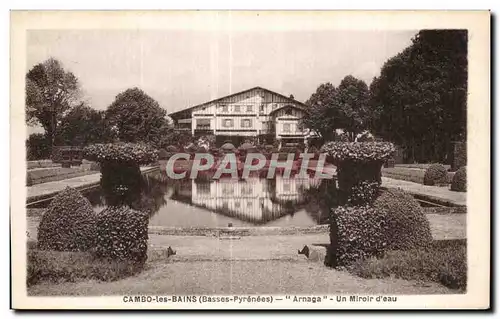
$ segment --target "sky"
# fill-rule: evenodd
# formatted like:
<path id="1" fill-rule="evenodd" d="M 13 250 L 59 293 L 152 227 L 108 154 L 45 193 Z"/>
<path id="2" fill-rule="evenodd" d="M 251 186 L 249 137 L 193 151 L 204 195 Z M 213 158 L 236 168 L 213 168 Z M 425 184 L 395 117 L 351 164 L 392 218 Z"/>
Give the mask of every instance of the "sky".
<path id="1" fill-rule="evenodd" d="M 139 87 L 159 102 L 160 106 L 170 113 L 220 97 L 257 86 L 263 87 L 287 96 L 293 94 L 297 100 L 305 102 L 321 83 L 330 82 L 336 87 L 345 76 L 352 75 L 365 81 L 369 85 L 373 78 L 379 74 L 383 63 L 411 44 L 411 39 L 418 31 L 357 31 L 323 30 L 301 31 L 210 31 L 188 30 L 30 30 L 27 39 L 27 69 L 51 57 L 58 59 L 66 69 L 74 73 L 79 79 L 84 98 L 94 109 L 105 110 L 118 94 L 128 88 Z"/>

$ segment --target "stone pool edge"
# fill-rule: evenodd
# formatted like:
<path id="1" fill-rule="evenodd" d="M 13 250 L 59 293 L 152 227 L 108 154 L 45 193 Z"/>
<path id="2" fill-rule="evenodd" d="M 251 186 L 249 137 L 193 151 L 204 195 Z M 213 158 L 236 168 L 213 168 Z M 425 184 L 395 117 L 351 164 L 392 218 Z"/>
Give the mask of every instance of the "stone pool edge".
<path id="1" fill-rule="evenodd" d="M 149 226 L 149 234 L 159 235 L 182 236 L 200 236 L 217 237 L 240 236 L 258 236 L 281 235 L 317 234 L 329 233 L 329 225 L 325 224 L 326 225 L 321 225 L 305 227 L 296 226 L 276 227 L 263 226 L 259 227 L 177 227 L 155 226 Z"/>

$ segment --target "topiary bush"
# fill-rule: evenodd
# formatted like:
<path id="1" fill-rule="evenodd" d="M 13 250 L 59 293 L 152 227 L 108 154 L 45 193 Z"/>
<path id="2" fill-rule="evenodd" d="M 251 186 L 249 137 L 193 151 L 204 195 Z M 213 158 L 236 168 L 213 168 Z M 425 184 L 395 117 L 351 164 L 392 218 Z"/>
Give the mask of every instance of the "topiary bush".
<path id="1" fill-rule="evenodd" d="M 451 190 L 453 191 L 462 192 L 466 192 L 467 188 L 466 167 L 462 167 L 457 170 L 457 171 L 453 177 L 451 184 Z"/>
<path id="2" fill-rule="evenodd" d="M 429 166 L 425 172 L 424 179 L 424 185 L 428 185 L 430 186 L 447 184 L 449 183 L 447 169 L 441 164 L 431 164 L 433 165 Z"/>
<path id="3" fill-rule="evenodd" d="M 129 162 L 122 162 L 109 161 L 101 163 L 101 175 L 100 184 L 108 205 L 115 206 L 120 206 L 124 204 L 129 204 L 137 199 L 140 194 L 142 177 L 139 166 Z"/>
<path id="4" fill-rule="evenodd" d="M 96 226 L 96 215 L 89 201 L 78 191 L 68 187 L 55 196 L 51 202 L 42 218 L 38 228 L 38 249 L 44 250 L 67 251 L 86 251 L 94 246 L 97 231 Z"/>
<path id="5" fill-rule="evenodd" d="M 139 166 L 155 162 L 158 158 L 158 151 L 146 144 L 140 143 L 111 143 L 107 144 L 95 144 L 85 147 L 83 151 L 85 159 L 95 161 L 99 163 L 101 168 L 101 186 L 108 200 L 108 204 L 120 206 L 126 201 L 130 201 L 130 198 L 135 194 L 140 193 L 141 174 Z"/>
<path id="6" fill-rule="evenodd" d="M 327 154 L 327 160 L 337 166 L 337 176 L 339 188 L 339 195 L 342 204 L 348 204 L 350 198 L 352 198 L 351 192 L 358 189 L 358 185 L 364 181 L 370 183 L 371 186 L 377 188 L 376 184 L 381 185 L 381 169 L 384 162 L 391 157 L 395 150 L 394 144 L 386 142 L 330 142 L 323 145 L 321 152 Z"/>
<path id="7" fill-rule="evenodd" d="M 364 259 L 373 256 L 381 256 L 389 244 L 387 236 L 390 225 L 388 222 L 386 211 L 366 206 L 351 207 L 349 206 L 340 206 L 333 211 L 332 222 L 330 226 L 330 232 L 331 246 L 330 251 L 334 250 L 334 257 L 330 252 L 328 264 L 339 266 L 346 266 L 351 264 L 358 259 Z"/>
<path id="8" fill-rule="evenodd" d="M 380 184 L 375 181 L 361 181 L 352 187 L 346 202 L 350 205 L 355 206 L 363 205 L 372 203 L 375 199 L 379 192 Z"/>
<path id="9" fill-rule="evenodd" d="M 149 215 L 145 212 L 137 211 L 125 206 L 120 207 L 109 207 L 98 214 L 97 223 L 97 235 L 95 254 L 98 257 L 132 261 L 139 264 L 143 264 L 147 259 L 148 231 Z"/>
<path id="10" fill-rule="evenodd" d="M 373 204 L 374 208 L 385 211 L 387 220 L 389 226 L 386 240 L 388 244 L 388 248 L 394 250 L 405 250 L 428 246 L 432 241 L 432 236 L 429 222 L 417 201 L 410 195 L 399 189 L 389 189 L 382 192 L 379 197 L 374 200 Z"/>
<path id="11" fill-rule="evenodd" d="M 132 163 L 136 165 L 146 165 L 155 162 L 158 158 L 158 151 L 147 144 L 141 143 L 121 143 L 95 144 L 89 145 L 83 149 L 84 158 L 93 161 L 101 163 L 104 162 L 113 162 Z"/>

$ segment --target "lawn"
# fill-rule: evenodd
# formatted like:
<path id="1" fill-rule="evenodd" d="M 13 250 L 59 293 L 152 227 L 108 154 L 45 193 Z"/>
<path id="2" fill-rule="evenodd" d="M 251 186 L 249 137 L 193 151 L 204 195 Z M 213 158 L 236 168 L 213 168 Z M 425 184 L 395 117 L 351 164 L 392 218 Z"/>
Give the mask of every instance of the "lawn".
<path id="1" fill-rule="evenodd" d="M 52 167 L 40 168 L 32 169 L 27 171 L 27 186 L 30 186 L 43 183 L 62 180 L 70 178 L 82 176 L 92 174 L 100 172 L 98 171 L 85 169 L 82 165 L 78 167 L 65 168 L 61 167 Z"/>
<path id="2" fill-rule="evenodd" d="M 418 166 L 419 164 L 415 164 L 412 167 L 409 163 L 410 166 L 402 166 L 398 165 L 398 166 L 391 168 L 382 168 L 382 176 L 389 178 L 417 183 L 424 184 L 425 166 Z M 455 172 L 448 172 L 448 181 L 450 184 L 452 179 Z M 419 165 L 431 165 L 429 164 L 421 164 Z"/>

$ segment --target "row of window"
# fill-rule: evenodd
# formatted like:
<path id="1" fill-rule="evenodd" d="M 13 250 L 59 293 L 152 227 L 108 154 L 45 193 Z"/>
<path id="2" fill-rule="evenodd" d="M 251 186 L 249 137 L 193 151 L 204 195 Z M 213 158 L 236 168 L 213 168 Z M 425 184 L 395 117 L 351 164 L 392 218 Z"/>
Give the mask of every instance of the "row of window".
<path id="1" fill-rule="evenodd" d="M 248 112 L 253 112 L 253 105 L 248 105 L 244 106 L 238 105 L 234 105 L 233 108 L 233 112 L 238 112 L 236 113 L 242 112 L 242 109 L 245 109 L 247 113 Z M 229 105 L 222 105 L 221 110 L 223 111 L 221 112 L 228 113 L 229 111 Z"/>
<path id="2" fill-rule="evenodd" d="M 298 127 L 296 124 L 292 123 L 284 123 L 283 126 L 283 131 L 286 132 L 296 132 L 298 131 Z M 241 119 L 240 126 L 243 128 L 250 128 L 253 126 L 252 119 Z M 208 122 L 198 120 L 196 128 L 199 129 L 210 129 L 210 124 L 209 120 Z M 234 127 L 234 119 L 224 119 L 222 123 L 222 126 L 226 128 Z M 268 124 L 269 125 L 265 125 L 264 124 L 265 128 L 269 128 L 272 126 Z"/>
<path id="3" fill-rule="evenodd" d="M 253 105 L 233 105 L 233 112 L 238 113 L 243 112 L 243 110 L 246 110 L 246 112 L 253 112 L 254 110 Z M 220 110 L 224 113 L 228 113 L 229 111 L 229 105 L 221 105 Z M 264 112 L 264 104 L 261 104 L 259 108 L 260 113 L 261 112 Z M 274 110 L 279 107 L 278 106 L 277 104 L 273 104 L 272 109 Z"/>
<path id="4" fill-rule="evenodd" d="M 286 132 L 297 132 L 298 130 L 298 128 L 296 124 L 290 123 L 284 123 L 283 126 L 283 131 Z"/>
<path id="5" fill-rule="evenodd" d="M 252 124 L 252 120 L 250 119 L 241 119 L 241 123 L 240 124 L 242 128 L 249 128 L 253 126 Z M 224 128 L 225 126 L 226 128 L 230 127 L 233 127 L 234 125 L 234 119 L 224 119 L 222 123 Z"/>

